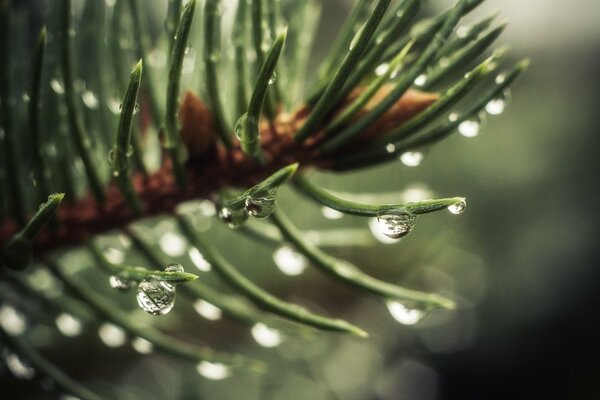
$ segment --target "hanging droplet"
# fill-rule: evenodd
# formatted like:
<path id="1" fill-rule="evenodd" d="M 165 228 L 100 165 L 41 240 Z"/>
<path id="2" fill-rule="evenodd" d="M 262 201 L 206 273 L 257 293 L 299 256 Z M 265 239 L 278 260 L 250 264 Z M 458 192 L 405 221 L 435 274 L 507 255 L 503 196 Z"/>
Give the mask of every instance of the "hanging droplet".
<path id="1" fill-rule="evenodd" d="M 172 310 L 175 300 L 175 287 L 167 282 L 160 281 L 153 279 L 148 280 L 144 280 L 139 284 L 136 298 L 140 308 L 149 314 L 157 316 L 166 314 Z"/>
<path id="2" fill-rule="evenodd" d="M 125 344 L 127 336 L 124 330 L 118 326 L 110 323 L 103 323 L 98 330 L 99 337 L 106 346 L 113 348 L 119 347 Z"/>
<path id="3" fill-rule="evenodd" d="M 469 120 L 466 120 L 460 123 L 458 127 L 458 130 L 461 135 L 468 138 L 476 137 L 479 134 L 481 125 L 480 121 L 477 119 L 473 119 Z"/>
<path id="4" fill-rule="evenodd" d="M 54 78 L 50 80 L 50 85 L 53 91 L 57 94 L 64 94 L 65 90 L 64 85 L 62 81 L 56 78 Z"/>
<path id="5" fill-rule="evenodd" d="M 97 97 L 94 92 L 93 92 L 89 90 L 84 90 L 81 94 L 82 101 L 83 101 L 86 106 L 90 109 L 97 109 L 99 105 L 99 102 Z"/>
<path id="6" fill-rule="evenodd" d="M 378 76 L 382 76 L 388 72 L 389 68 L 389 64 L 387 63 L 381 63 L 375 70 L 375 75 Z"/>
<path id="7" fill-rule="evenodd" d="M 5 350 L 4 355 L 4 360 L 7 367 L 14 376 L 19 379 L 27 380 L 32 379 L 35 375 L 35 370 L 21 359 L 20 357 L 13 353 Z"/>
<path id="8" fill-rule="evenodd" d="M 458 202 L 447 207 L 450 212 L 455 215 L 462 214 L 466 208 L 466 200 L 464 197 L 462 200 Z"/>
<path id="9" fill-rule="evenodd" d="M 250 216 L 257 218 L 265 218 L 271 215 L 275 207 L 276 201 L 276 191 L 269 191 L 267 194 L 255 197 L 250 196 L 246 198 L 245 203 L 245 209 Z"/>
<path id="10" fill-rule="evenodd" d="M 485 108 L 486 112 L 492 115 L 499 115 L 503 113 L 506 107 L 507 101 L 508 95 L 509 97 L 509 92 L 505 91 L 503 94 L 487 103 Z"/>
<path id="11" fill-rule="evenodd" d="M 207 272 L 211 270 L 211 265 L 206 260 L 200 252 L 198 248 L 193 247 L 188 250 L 188 255 L 193 263 L 200 271 Z"/>
<path id="12" fill-rule="evenodd" d="M 210 303 L 204 300 L 200 299 L 194 303 L 194 308 L 197 313 L 203 317 L 207 319 L 212 321 L 221 319 L 222 315 L 222 310 Z"/>
<path id="13" fill-rule="evenodd" d="M 135 337 L 131 342 L 133 349 L 137 352 L 141 354 L 149 354 L 153 352 L 154 347 L 152 343 L 140 337 Z"/>
<path id="14" fill-rule="evenodd" d="M 236 136 L 238 140 L 242 141 L 244 134 L 244 130 L 246 126 L 248 119 L 248 114 L 244 113 L 236 122 L 234 129 Z"/>
<path id="15" fill-rule="evenodd" d="M 26 320 L 23 314 L 13 307 L 9 305 L 5 304 L 0 308 L 0 325 L 4 330 L 7 333 L 12 336 L 17 336 L 23 334 L 25 330 L 27 325 Z"/>
<path id="16" fill-rule="evenodd" d="M 275 72 L 273 72 L 273 73 L 269 79 L 268 84 L 271 85 L 275 83 L 277 78 L 277 76 Z"/>
<path id="17" fill-rule="evenodd" d="M 339 211 L 329 207 L 324 206 L 321 208 L 321 212 L 324 217 L 331 220 L 336 220 L 340 219 L 344 217 L 343 213 Z"/>
<path id="18" fill-rule="evenodd" d="M 178 257 L 184 254 L 186 249 L 186 243 L 184 239 L 180 234 L 169 231 L 160 237 L 159 242 L 159 246 L 162 251 L 167 255 L 171 257 Z"/>
<path id="19" fill-rule="evenodd" d="M 74 337 L 79 335 L 82 331 L 82 325 L 80 320 L 67 313 L 61 313 L 56 317 L 55 322 L 57 327 L 62 334 L 68 337 Z"/>
<path id="20" fill-rule="evenodd" d="M 306 257 L 288 246 L 282 246 L 273 253 L 273 258 L 277 266 L 281 272 L 289 276 L 296 276 L 302 274 L 306 268 L 308 263 Z"/>
<path id="21" fill-rule="evenodd" d="M 416 215 L 413 214 L 405 210 L 398 209 L 394 210 L 387 210 L 377 215 L 377 220 L 380 231 L 386 236 L 396 240 L 409 234 L 414 227 L 416 220 Z"/>
<path id="22" fill-rule="evenodd" d="M 202 376 L 208 379 L 213 380 L 221 380 L 227 378 L 230 374 L 230 369 L 227 365 L 220 363 L 213 363 L 206 361 L 201 361 L 196 367 L 198 373 Z"/>
<path id="23" fill-rule="evenodd" d="M 236 229 L 243 225 L 243 224 L 248 218 L 248 214 L 245 208 L 235 210 L 225 207 L 221 207 L 218 212 L 219 219 L 224 223 L 231 229 Z"/>
<path id="24" fill-rule="evenodd" d="M 283 340 L 281 333 L 277 330 L 268 326 L 263 323 L 257 323 L 252 327 L 251 332 L 254 339 L 261 347 L 271 348 L 279 346 Z"/>
<path id="25" fill-rule="evenodd" d="M 118 275 L 111 275 L 109 278 L 109 283 L 111 287 L 111 288 L 122 291 L 126 291 L 132 288 L 135 282 L 133 281 L 124 279 Z"/>
<path id="26" fill-rule="evenodd" d="M 414 84 L 417 86 L 421 87 L 425 85 L 427 83 L 428 79 L 427 75 L 425 74 L 421 74 L 415 79 Z"/>
<path id="27" fill-rule="evenodd" d="M 415 167 L 419 166 L 424 158 L 424 154 L 420 152 L 416 152 L 410 151 L 403 153 L 400 157 L 400 161 L 405 165 L 409 167 Z"/>
<path id="28" fill-rule="evenodd" d="M 395 320 L 400 323 L 404 325 L 414 325 L 418 323 L 423 320 L 427 313 L 425 309 L 420 308 L 415 304 L 407 302 L 393 301 L 389 300 L 391 301 L 387 301 L 387 307 L 390 313 Z"/>

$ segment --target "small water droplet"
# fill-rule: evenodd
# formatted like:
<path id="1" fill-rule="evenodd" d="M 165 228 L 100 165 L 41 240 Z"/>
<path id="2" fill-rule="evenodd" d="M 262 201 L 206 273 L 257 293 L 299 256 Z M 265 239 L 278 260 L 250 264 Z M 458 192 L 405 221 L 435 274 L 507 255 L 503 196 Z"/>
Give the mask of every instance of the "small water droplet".
<path id="1" fill-rule="evenodd" d="M 165 272 L 176 273 L 183 273 L 185 272 L 184 268 L 181 264 L 177 263 L 169 263 L 165 268 Z"/>
<path id="2" fill-rule="evenodd" d="M 68 337 L 74 337 L 79 335 L 82 331 L 82 325 L 80 320 L 67 313 L 61 313 L 56 317 L 55 322 L 57 327 L 62 334 Z"/>
<path id="3" fill-rule="evenodd" d="M 230 368 L 224 364 L 220 363 L 213 363 L 206 361 L 201 361 L 196 367 L 198 373 L 202 376 L 208 379 L 213 380 L 221 380 L 226 378 L 230 376 Z"/>
<path id="4" fill-rule="evenodd" d="M 103 323 L 98 330 L 99 337 L 106 346 L 113 348 L 119 347 L 125 344 L 127 336 L 125 331 L 120 327 L 110 323 Z"/>
<path id="5" fill-rule="evenodd" d="M 378 76 L 382 76 L 388 72 L 389 68 L 389 64 L 387 63 L 381 63 L 375 70 L 375 75 Z"/>
<path id="6" fill-rule="evenodd" d="M 169 231 L 160 237 L 159 242 L 159 246 L 162 251 L 167 255 L 171 257 L 178 257 L 184 254 L 186 250 L 186 243 L 184 239 L 180 234 Z"/>
<path id="7" fill-rule="evenodd" d="M 220 220 L 224 223 L 231 229 L 237 229 L 245 223 L 248 218 L 248 214 L 245 208 L 242 208 L 237 210 L 233 210 L 229 208 L 225 207 L 221 207 L 218 211 L 218 216 Z"/>
<path id="8" fill-rule="evenodd" d="M 404 325 L 414 325 L 420 322 L 427 314 L 425 310 L 417 307 L 416 305 L 406 302 L 393 301 L 389 300 L 391 301 L 387 301 L 387 307 L 390 313 L 395 320 L 400 323 Z"/>
<path id="9" fill-rule="evenodd" d="M 448 209 L 451 213 L 456 215 L 461 214 L 465 211 L 467 205 L 466 203 L 466 199 L 463 198 L 462 200 L 456 203 L 449 206 L 448 205 Z"/>
<path id="10" fill-rule="evenodd" d="M 451 113 L 450 115 L 449 113 L 448 120 L 451 122 L 456 122 L 458 119 L 458 114 L 456 113 Z"/>
<path id="11" fill-rule="evenodd" d="M 428 79 L 427 75 L 425 74 L 421 74 L 415 79 L 414 84 L 421 87 L 425 85 L 427 83 Z"/>
<path id="12" fill-rule="evenodd" d="M 57 94 L 64 94 L 65 91 L 63 82 L 57 78 L 54 78 L 50 80 L 50 85 L 53 91 Z"/>
<path id="13" fill-rule="evenodd" d="M 393 239 L 399 239 L 409 234 L 414 227 L 417 216 L 405 210 L 399 209 L 394 210 L 387 210 L 377 215 L 377 219 L 379 230 L 386 236 Z"/>
<path id="14" fill-rule="evenodd" d="M 149 314 L 157 316 L 166 314 L 172 310 L 175 300 L 175 287 L 167 282 L 160 281 L 153 279 L 148 280 L 144 280 L 139 284 L 136 298 L 140 308 Z"/>
<path id="15" fill-rule="evenodd" d="M 396 146 L 392 143 L 388 143 L 385 148 L 387 153 L 391 154 L 395 152 L 396 150 Z"/>
<path id="16" fill-rule="evenodd" d="M 192 49 L 192 47 L 191 42 L 188 42 L 184 50 L 184 54 L 187 55 L 189 54 Z"/>
<path id="17" fill-rule="evenodd" d="M 139 103 L 136 103 L 134 107 L 133 114 L 133 115 L 137 114 L 140 110 L 140 108 L 141 108 Z"/>
<path id="18" fill-rule="evenodd" d="M 251 332 L 254 339 L 261 347 L 271 348 L 279 346 L 283 340 L 281 333 L 277 330 L 268 326 L 263 323 L 257 323 L 252 327 Z"/>
<path id="19" fill-rule="evenodd" d="M 275 72 L 274 71 L 270 78 L 268 82 L 269 85 L 271 85 L 275 83 L 277 78 L 277 76 Z"/>
<path id="20" fill-rule="evenodd" d="M 321 212 L 324 217 L 331 220 L 338 220 L 344 217 L 343 213 L 339 211 L 329 207 L 324 206 L 321 208 Z"/>
<path id="21" fill-rule="evenodd" d="M 250 216 L 257 218 L 265 218 L 271 215 L 275 207 L 276 201 L 276 196 L 275 191 L 270 191 L 266 194 L 261 196 L 255 197 L 250 196 L 246 198 L 245 203 L 245 209 Z"/>
<path id="22" fill-rule="evenodd" d="M 6 333 L 12 336 L 17 336 L 23 334 L 27 326 L 26 320 L 23 314 L 13 307 L 5 303 L 0 309 L 0 324 Z"/>
<path id="23" fill-rule="evenodd" d="M 498 74 L 495 79 L 495 83 L 498 85 L 500 85 L 504 83 L 506 79 L 506 75 L 501 73 L 502 74 Z"/>
<path id="24" fill-rule="evenodd" d="M 400 157 L 400 161 L 405 165 L 409 167 L 416 167 L 420 165 L 424 157 L 423 153 L 419 152 L 414 152 L 410 151 L 403 153 Z"/>
<path id="25" fill-rule="evenodd" d="M 97 109 L 99 105 L 99 102 L 97 97 L 94 92 L 93 92 L 89 90 L 84 90 L 81 94 L 82 101 L 83 101 L 86 106 L 90 109 Z"/>
<path id="26" fill-rule="evenodd" d="M 136 282 L 124 279 L 118 275 L 113 275 L 109 277 L 109 283 L 111 287 L 111 288 L 122 291 L 126 291 L 132 288 L 135 283 Z"/>
<path id="27" fill-rule="evenodd" d="M 459 124 L 458 129 L 461 135 L 468 138 L 476 137 L 479 134 L 481 125 L 479 120 L 475 119 L 471 120 L 466 120 Z"/>
<path id="28" fill-rule="evenodd" d="M 459 38 L 465 38 L 469 33 L 471 29 L 469 26 L 461 25 L 456 30 L 456 36 Z"/>
<path id="29" fill-rule="evenodd" d="M 144 355 L 152 353 L 154 348 L 153 344 L 145 339 L 144 339 L 140 337 L 135 337 L 131 342 L 131 344 L 134 350 L 139 353 Z"/>
<path id="30" fill-rule="evenodd" d="M 204 300 L 200 299 L 194 303 L 194 308 L 197 313 L 206 319 L 213 321 L 221 319 L 222 315 L 222 310 L 210 303 Z"/>
<path id="31" fill-rule="evenodd" d="M 201 253 L 198 248 L 194 247 L 193 247 L 188 250 L 188 255 L 193 263 L 200 271 L 207 272 L 211 270 L 211 265 L 206 260 Z"/>
<path id="32" fill-rule="evenodd" d="M 349 48 L 349 50 L 351 50 L 357 45 L 360 38 L 364 29 L 365 25 L 364 23 L 358 30 L 350 43 Z"/>
<path id="33" fill-rule="evenodd" d="M 507 100 L 508 96 L 508 92 L 505 92 L 500 96 L 494 99 L 487 103 L 485 110 L 491 115 L 499 115 L 503 113 L 506 107 Z"/>
<path id="34" fill-rule="evenodd" d="M 236 136 L 238 140 L 242 141 L 244 133 L 244 130 L 248 119 L 248 115 L 249 114 L 245 113 L 236 121 L 236 123 L 234 128 Z"/>
<path id="35" fill-rule="evenodd" d="M 274 252 L 273 257 L 274 261 L 281 272 L 289 276 L 297 276 L 303 273 L 307 266 L 308 262 L 304 255 L 294 250 L 288 246 L 282 246 Z"/>
<path id="36" fill-rule="evenodd" d="M 35 375 L 35 370 L 17 355 L 5 349 L 3 357 L 7 367 L 14 376 L 19 379 L 26 380 L 32 379 Z"/>

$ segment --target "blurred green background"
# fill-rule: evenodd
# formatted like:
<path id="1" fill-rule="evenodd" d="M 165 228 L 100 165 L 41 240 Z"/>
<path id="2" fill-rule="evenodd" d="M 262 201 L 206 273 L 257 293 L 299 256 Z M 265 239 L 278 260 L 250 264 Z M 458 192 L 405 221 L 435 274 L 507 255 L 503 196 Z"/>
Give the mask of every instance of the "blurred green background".
<path id="1" fill-rule="evenodd" d="M 469 208 L 459 217 L 443 212 L 421 217 L 412 235 L 394 244 L 378 243 L 371 247 L 344 247 L 331 252 L 352 261 L 371 274 L 415 288 L 440 292 L 456 299 L 460 307 L 454 312 L 436 312 L 414 328 L 395 323 L 381 300 L 361 295 L 309 269 L 301 276 L 287 277 L 278 271 L 270 257 L 275 249 L 242 239 L 231 248 L 231 235 L 217 225 L 213 234 L 232 261 L 256 281 L 273 292 L 317 310 L 342 316 L 369 330 L 373 337 L 363 340 L 324 334 L 309 340 L 287 337 L 277 348 L 265 349 L 257 345 L 248 331 L 227 320 L 209 321 L 192 313 L 192 305 L 180 297 L 174 313 L 160 322 L 183 337 L 266 359 L 272 368 L 265 376 L 236 373 L 226 379 L 213 381 L 199 377 L 194 368 L 159 355 L 140 356 L 128 347 L 107 350 L 90 329 L 78 338 L 47 343 L 46 354 L 77 378 L 99 389 L 115 386 L 149 399 L 338 399 L 425 400 L 442 399 L 597 398 L 600 394 L 597 384 L 600 328 L 597 307 L 600 302 L 598 259 L 598 171 L 600 88 L 600 3 L 595 0 L 489 0 L 467 19 L 472 21 L 495 10 L 510 24 L 498 43 L 510 45 L 509 62 L 529 56 L 533 64 L 513 88 L 508 110 L 500 116 L 490 116 L 478 137 L 469 139 L 455 135 L 432 149 L 418 168 L 408 168 L 398 163 L 344 175 L 318 174 L 318 179 L 326 188 L 353 193 L 400 192 L 444 196 L 465 195 Z M 305 229 L 360 227 L 368 231 L 367 220 L 353 217 L 328 221 L 318 208 L 288 190 L 282 190 L 280 204 Z M 350 1 L 325 0 L 313 63 L 322 58 L 349 7 Z M 27 382 L 16 383 L 6 372 L 0 376 L 2 391 L 13 390 L 23 398 L 40 398 L 39 392 Z M 134 310 L 133 295 L 113 295 L 101 274 L 89 272 L 90 279 L 97 279 L 98 288 Z M 429 14 L 447 8 L 451 1 L 428 1 Z M 72 264 L 83 267 L 87 260 L 72 252 Z M 201 277 L 212 282 L 209 272 Z"/>

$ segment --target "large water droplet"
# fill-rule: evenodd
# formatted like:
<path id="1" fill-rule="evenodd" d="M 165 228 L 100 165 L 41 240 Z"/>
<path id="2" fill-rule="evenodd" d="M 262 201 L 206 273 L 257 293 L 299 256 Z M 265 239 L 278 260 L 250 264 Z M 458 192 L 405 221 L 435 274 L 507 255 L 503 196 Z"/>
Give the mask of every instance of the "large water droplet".
<path id="1" fill-rule="evenodd" d="M 331 220 L 336 220 L 340 219 L 344 217 L 343 213 L 337 210 L 333 209 L 329 207 L 324 206 L 321 208 L 321 212 L 324 217 Z"/>
<path id="2" fill-rule="evenodd" d="M 4 360 L 7 367 L 14 376 L 19 379 L 27 380 L 32 379 L 35 375 L 35 370 L 22 360 L 20 357 L 13 353 L 5 350 L 4 355 Z"/>
<path id="3" fill-rule="evenodd" d="M 380 231 L 386 236 L 393 239 L 399 239 L 409 234 L 414 227 L 416 220 L 416 215 L 413 214 L 405 210 L 398 209 L 396 210 L 388 210 L 381 213 L 377 216 L 377 220 Z"/>
<path id="4" fill-rule="evenodd" d="M 53 91 L 57 94 L 64 94 L 65 90 L 63 82 L 57 78 L 54 78 L 50 80 L 50 85 Z"/>
<path id="5" fill-rule="evenodd" d="M 103 323 L 98 330 L 99 337 L 106 346 L 113 348 L 119 347 L 125 344 L 127 337 L 126 332 L 120 327 L 110 323 Z"/>
<path id="6" fill-rule="evenodd" d="M 186 243 L 183 237 L 179 234 L 169 231 L 162 235 L 159 240 L 159 246 L 163 252 L 167 255 L 171 257 L 178 257 L 184 254 L 186 249 Z"/>
<path id="7" fill-rule="evenodd" d="M 230 374 L 230 369 L 227 365 L 220 363 L 213 363 L 206 361 L 201 361 L 196 367 L 198 373 L 202 376 L 208 379 L 213 380 L 221 380 L 227 378 Z"/>
<path id="8" fill-rule="evenodd" d="M 10 305 L 4 304 L 0 309 L 0 325 L 9 335 L 16 336 L 23 334 L 25 330 L 27 325 L 26 320 L 23 314 Z"/>
<path id="9" fill-rule="evenodd" d="M 188 255 L 193 263 L 200 271 L 207 272 L 211 270 L 211 265 L 206 260 L 200 252 L 198 248 L 193 247 L 188 250 Z"/>
<path id="10" fill-rule="evenodd" d="M 197 313 L 203 317 L 207 319 L 212 321 L 221 319 L 222 315 L 222 310 L 207 301 L 200 299 L 194 303 L 194 308 Z"/>
<path id="11" fill-rule="evenodd" d="M 254 339 L 258 344 L 264 347 L 271 348 L 279 346 L 283 340 L 281 333 L 277 330 L 269 327 L 263 323 L 257 323 L 252 327 L 251 332 Z"/>
<path id="12" fill-rule="evenodd" d="M 424 158 L 424 154 L 420 152 L 417 152 L 410 151 L 403 153 L 400 157 L 400 161 L 405 165 L 409 167 L 415 167 L 419 166 Z"/>
<path id="13" fill-rule="evenodd" d="M 236 229 L 243 225 L 243 224 L 248 218 L 248 214 L 245 208 L 235 210 L 225 207 L 221 207 L 218 212 L 219 219 L 224 223 L 231 229 Z"/>
<path id="14" fill-rule="evenodd" d="M 449 206 L 448 205 L 448 209 L 452 214 L 459 215 L 457 214 L 462 214 L 466 208 L 466 199 L 463 198 L 462 200 L 456 203 Z"/>
<path id="15" fill-rule="evenodd" d="M 79 335 L 82 331 L 82 325 L 80 320 L 67 313 L 61 313 L 56 317 L 55 322 L 57 327 L 62 334 L 68 337 L 74 337 Z"/>
<path id="16" fill-rule="evenodd" d="M 135 337 L 131 342 L 133 349 L 137 352 L 141 354 L 149 354 L 153 352 L 154 347 L 152 343 L 140 337 Z"/>
<path id="17" fill-rule="evenodd" d="M 245 203 L 245 209 L 249 215 L 258 218 L 265 218 L 271 215 L 275 207 L 276 200 L 276 196 L 275 191 L 271 191 L 264 195 L 259 196 L 255 197 L 250 196 L 246 198 Z"/>
<path id="18" fill-rule="evenodd" d="M 157 316 L 166 314 L 172 310 L 175 300 L 175 287 L 167 282 L 151 279 L 140 282 L 136 298 L 140 308 L 149 314 Z"/>
<path id="19" fill-rule="evenodd" d="M 124 279 L 118 275 L 113 275 L 109 277 L 109 283 L 111 287 L 111 288 L 122 291 L 126 291 L 132 288 L 135 282 L 133 281 L 128 280 Z"/>
<path id="20" fill-rule="evenodd" d="M 301 275 L 308 265 L 306 257 L 288 246 L 282 246 L 273 253 L 273 258 L 277 266 L 281 272 L 289 276 L 294 276 Z"/>
<path id="21" fill-rule="evenodd" d="M 427 314 L 425 310 L 418 307 L 414 304 L 407 302 L 393 301 L 389 300 L 391 301 L 387 301 L 387 307 L 390 313 L 395 320 L 400 323 L 404 325 L 414 325 L 421 321 Z"/>
<path id="22" fill-rule="evenodd" d="M 99 102 L 97 97 L 94 92 L 93 92 L 89 90 L 84 90 L 81 94 L 82 101 L 83 101 L 86 106 L 90 109 L 97 109 L 99 105 Z"/>
<path id="23" fill-rule="evenodd" d="M 421 87 L 425 85 L 427 83 L 428 79 L 427 75 L 425 74 L 421 74 L 415 79 L 414 84 L 417 86 Z"/>

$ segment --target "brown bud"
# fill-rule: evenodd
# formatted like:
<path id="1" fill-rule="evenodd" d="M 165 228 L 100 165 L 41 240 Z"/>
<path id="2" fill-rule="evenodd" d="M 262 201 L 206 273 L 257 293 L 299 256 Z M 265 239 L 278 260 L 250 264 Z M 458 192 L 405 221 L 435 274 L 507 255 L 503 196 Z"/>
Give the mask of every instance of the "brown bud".
<path id="1" fill-rule="evenodd" d="M 179 116 L 181 123 L 181 137 L 191 157 L 203 155 L 210 151 L 214 150 L 216 143 L 216 137 L 212 113 L 200 99 L 191 92 L 189 90 L 185 95 L 180 107 Z"/>

